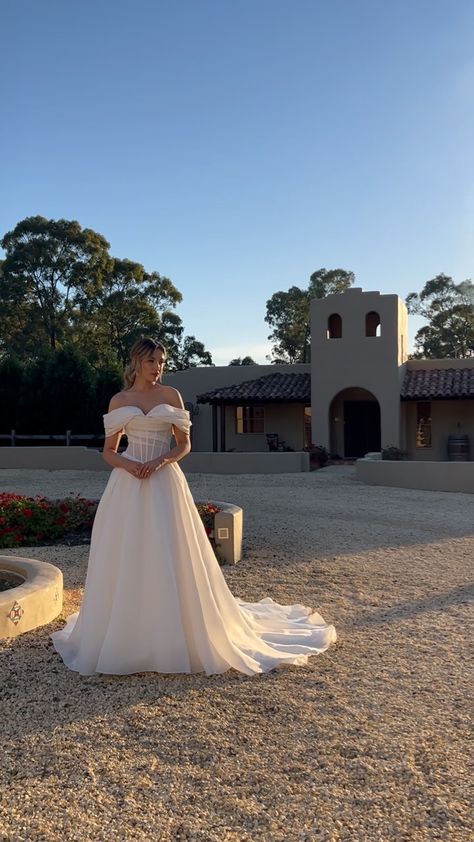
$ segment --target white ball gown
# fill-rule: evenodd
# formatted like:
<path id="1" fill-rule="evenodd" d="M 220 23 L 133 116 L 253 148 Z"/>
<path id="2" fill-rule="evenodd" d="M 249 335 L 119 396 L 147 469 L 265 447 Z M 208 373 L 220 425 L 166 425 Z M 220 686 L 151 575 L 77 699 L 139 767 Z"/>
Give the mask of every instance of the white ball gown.
<path id="1" fill-rule="evenodd" d="M 283 606 L 268 598 L 256 603 L 246 603 L 232 596 L 212 549 L 183 473 L 177 463 L 169 463 L 146 479 L 138 479 L 122 469 L 114 467 L 98 507 L 93 529 L 83 601 L 79 612 L 69 617 L 65 627 L 52 635 L 54 646 L 68 667 L 85 675 L 97 673 L 126 674 L 148 671 L 163 673 L 222 673 L 231 668 L 250 675 L 269 671 L 282 664 L 305 665 L 309 656 L 322 652 L 337 638 L 334 627 L 325 623 L 320 615 L 301 605 Z M 106 436 L 123 430 L 128 436 L 128 447 L 123 455 L 143 463 L 168 452 L 173 426 L 189 433 L 190 423 L 188 411 L 160 403 L 146 415 L 139 407 L 128 406 L 115 409 L 104 416 Z"/>

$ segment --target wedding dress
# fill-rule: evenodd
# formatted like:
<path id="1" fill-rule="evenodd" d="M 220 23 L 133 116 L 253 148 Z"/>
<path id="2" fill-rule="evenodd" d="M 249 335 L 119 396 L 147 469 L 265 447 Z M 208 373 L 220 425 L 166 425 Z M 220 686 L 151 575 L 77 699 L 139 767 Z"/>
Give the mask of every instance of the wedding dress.
<path id="1" fill-rule="evenodd" d="M 320 615 L 301 605 L 283 606 L 268 598 L 256 603 L 246 603 L 232 596 L 212 549 L 183 473 L 177 463 L 169 463 L 145 479 L 138 479 L 123 469 L 114 468 L 98 507 L 93 529 L 84 595 L 80 611 L 68 618 L 66 626 L 52 635 L 54 646 L 68 667 L 85 675 L 97 673 L 127 674 L 145 671 L 164 673 L 220 673 L 232 668 L 247 674 L 266 672 L 281 664 L 305 664 L 309 656 L 322 652 L 336 639 L 335 627 L 326 624 Z M 128 438 L 128 447 L 123 456 L 144 463 L 168 451 L 173 426 L 188 433 L 190 428 L 189 412 L 166 404 L 158 404 L 147 415 L 138 407 L 128 406 L 115 409 L 104 416 L 106 436 L 124 430 Z"/>

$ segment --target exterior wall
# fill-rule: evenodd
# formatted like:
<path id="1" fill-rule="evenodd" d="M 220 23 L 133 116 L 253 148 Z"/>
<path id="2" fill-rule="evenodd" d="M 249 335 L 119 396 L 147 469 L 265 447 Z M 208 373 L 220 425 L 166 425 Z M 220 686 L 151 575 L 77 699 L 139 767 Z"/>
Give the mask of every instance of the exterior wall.
<path id="1" fill-rule="evenodd" d="M 407 360 L 407 370 L 450 369 L 465 369 L 467 368 L 474 369 L 474 358 L 444 358 L 440 359 L 425 359 Z"/>
<path id="2" fill-rule="evenodd" d="M 346 389 L 358 388 L 368 390 L 379 403 L 381 414 L 381 435 L 383 446 L 388 443 L 400 445 L 400 414 L 399 397 L 407 346 L 407 315 L 405 306 L 397 295 L 381 295 L 377 292 L 363 292 L 358 288 L 351 288 L 344 293 L 311 301 L 311 362 L 313 441 L 331 449 L 330 409 L 333 398 Z M 380 315 L 381 329 L 380 336 L 366 336 L 366 314 L 373 311 Z M 338 339 L 327 338 L 328 318 L 335 313 L 342 317 L 342 337 Z"/>
<path id="3" fill-rule="evenodd" d="M 304 404 L 263 404 L 265 413 L 264 418 L 265 433 L 236 433 L 235 416 L 235 406 L 226 406 L 226 450 L 234 449 L 238 452 L 267 452 L 268 448 L 266 436 L 267 433 L 277 433 L 282 440 L 295 451 L 304 449 Z"/>
<path id="4" fill-rule="evenodd" d="M 249 474 L 258 473 L 293 473 L 309 471 L 309 453 L 301 452 L 229 453 L 192 452 L 180 462 L 181 469 L 186 473 Z M 112 471 L 99 452 L 80 447 L 16 447 L 14 448 L 0 448 L 0 469 L 87 470 Z"/>
<path id="5" fill-rule="evenodd" d="M 180 391 L 185 402 L 193 405 L 193 413 L 192 446 L 194 451 L 212 451 L 212 407 L 207 404 L 197 404 L 197 395 L 217 388 L 229 386 L 275 373 L 309 373 L 311 368 L 308 363 L 298 365 L 265 365 L 205 367 L 197 367 L 164 375 L 163 382 L 176 388 Z M 255 446 L 260 450 L 267 449 L 265 438 L 265 447 L 256 439 Z M 226 448 L 235 446 L 227 440 Z M 272 429 L 267 432 L 280 432 L 279 429 Z M 245 450 L 244 445 L 239 445 L 239 449 Z M 231 432 L 227 426 L 226 432 Z M 286 439 L 282 432 L 281 437 Z"/>
<path id="6" fill-rule="evenodd" d="M 474 462 L 459 462 L 381 461 L 373 461 L 366 459 L 361 459 L 356 461 L 356 469 L 357 479 L 367 484 L 435 491 L 474 493 Z"/>
<path id="7" fill-rule="evenodd" d="M 397 295 L 398 311 L 397 315 L 398 331 L 397 356 L 398 364 L 400 366 L 407 362 L 408 356 L 408 314 L 406 306 L 402 300 Z"/>
<path id="8" fill-rule="evenodd" d="M 468 435 L 470 442 L 470 460 L 474 461 L 474 400 L 433 400 L 431 404 L 432 432 L 432 448 L 416 448 L 417 401 L 402 402 L 402 409 L 405 430 L 403 446 L 411 459 L 419 461 L 447 461 L 447 441 L 449 435 Z"/>

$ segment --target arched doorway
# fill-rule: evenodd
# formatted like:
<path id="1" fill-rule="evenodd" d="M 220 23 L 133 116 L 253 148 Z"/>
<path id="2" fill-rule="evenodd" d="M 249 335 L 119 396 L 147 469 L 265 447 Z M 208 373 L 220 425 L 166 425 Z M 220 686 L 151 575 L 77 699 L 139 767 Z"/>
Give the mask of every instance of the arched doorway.
<path id="1" fill-rule="evenodd" d="M 370 391 L 357 387 L 344 389 L 334 397 L 331 403 L 329 413 L 329 421 L 331 440 L 331 454 L 347 458 L 360 458 L 368 452 L 381 451 L 381 435 L 380 406 L 374 395 Z"/>

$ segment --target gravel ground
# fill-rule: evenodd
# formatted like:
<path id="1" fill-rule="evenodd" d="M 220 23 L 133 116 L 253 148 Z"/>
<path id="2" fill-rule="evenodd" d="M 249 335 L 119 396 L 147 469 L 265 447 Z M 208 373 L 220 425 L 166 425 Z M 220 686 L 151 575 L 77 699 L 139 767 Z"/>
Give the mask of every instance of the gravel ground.
<path id="1" fill-rule="evenodd" d="M 302 475 L 189 476 L 196 499 L 223 499 L 244 506 L 246 555 L 238 566 L 223 569 L 234 594 L 253 601 L 268 595 L 281 602 L 303 602 L 316 608 L 338 629 L 339 643 L 303 668 L 286 667 L 262 676 L 250 677 L 231 672 L 215 677 L 146 675 L 81 677 L 67 670 L 51 647 L 49 635 L 80 602 L 87 561 L 87 547 L 23 549 L 22 554 L 56 563 L 66 576 L 64 617 L 47 627 L 0 644 L 1 686 L 0 840 L 38 840 L 204 840 L 208 842 L 356 842 L 396 840 L 471 840 L 474 829 L 470 812 L 468 759 L 469 721 L 469 641 L 472 637 L 470 577 L 474 543 L 472 535 L 473 496 L 365 486 L 356 481 L 353 468 L 335 467 Z M 5 490 L 60 496 L 70 491 L 99 496 L 108 475 L 90 472 L 0 471 L 0 486 Z"/>

